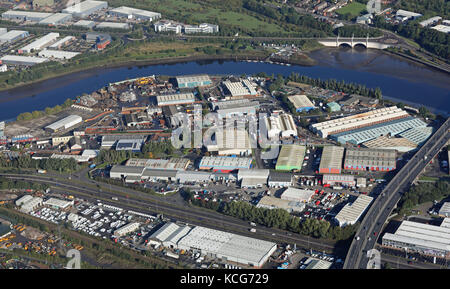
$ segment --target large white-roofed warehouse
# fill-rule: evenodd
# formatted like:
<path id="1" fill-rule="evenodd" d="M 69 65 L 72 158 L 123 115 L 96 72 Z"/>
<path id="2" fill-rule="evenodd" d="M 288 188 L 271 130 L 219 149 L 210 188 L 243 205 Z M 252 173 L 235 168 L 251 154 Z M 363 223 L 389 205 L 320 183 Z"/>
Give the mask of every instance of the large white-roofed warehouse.
<path id="1" fill-rule="evenodd" d="M 159 13 L 145 10 L 139 9 L 123 6 L 120 7 L 116 8 L 115 8 L 109 11 L 108 13 L 113 16 L 126 18 L 130 19 L 143 20 L 153 21 L 161 18 L 161 14 Z"/>
<path id="2" fill-rule="evenodd" d="M 187 76 L 180 76 L 176 77 L 177 83 L 179 88 L 191 88 L 205 86 L 212 84 L 212 82 L 209 76 L 207 75 L 189 75 Z"/>
<path id="3" fill-rule="evenodd" d="M 199 252 L 202 256 L 206 256 L 219 259 L 223 262 L 232 262 L 258 268 L 263 266 L 275 251 L 277 247 L 276 243 L 243 236 L 216 230 L 198 226 L 191 228 L 187 226 L 182 226 L 172 223 L 167 223 L 150 236 L 150 244 L 160 245 L 161 244 L 166 247 L 183 250 Z"/>
<path id="4" fill-rule="evenodd" d="M 0 58 L 0 64 L 14 65 L 27 66 L 31 66 L 45 62 L 50 60 L 46 58 L 30 56 L 7 55 L 6 55 Z"/>
<path id="5" fill-rule="evenodd" d="M 51 32 L 53 33 L 49 33 L 42 37 L 23 47 L 18 50 L 19 53 L 28 53 L 32 52 L 36 50 L 39 50 L 50 44 L 56 40 L 59 36 L 59 33 L 57 33 Z"/>
<path id="6" fill-rule="evenodd" d="M 335 219 L 339 226 L 341 227 L 355 224 L 367 209 L 374 198 L 369 196 L 363 195 L 359 195 L 356 200 L 352 203 L 347 203 L 339 212 L 335 217 Z"/>
<path id="7" fill-rule="evenodd" d="M 53 15 L 53 13 L 36 12 L 30 11 L 26 11 L 10 10 L 3 13 L 2 14 L 2 19 L 11 20 L 29 21 L 33 21 L 37 22 L 42 20 Z"/>
<path id="8" fill-rule="evenodd" d="M 82 117 L 81 117 L 77 115 L 70 115 L 58 121 L 45 127 L 45 129 L 51 131 L 51 132 L 55 132 L 72 127 L 82 122 Z"/>
<path id="9" fill-rule="evenodd" d="M 177 94 L 159 95 L 156 97 L 157 99 L 158 106 L 174 105 L 185 104 L 190 104 L 195 102 L 195 97 L 193 93 L 181 93 Z"/>
<path id="10" fill-rule="evenodd" d="M 295 188 L 289 187 L 282 193 L 281 198 L 282 200 L 286 200 L 306 203 L 310 201 L 311 197 L 316 193 L 312 190 L 299 189 Z"/>
<path id="11" fill-rule="evenodd" d="M 199 165 L 199 169 L 204 170 L 208 170 L 212 169 L 215 172 L 230 172 L 237 169 L 247 169 L 251 168 L 252 158 L 233 157 L 223 156 L 206 156 L 201 159 Z"/>
<path id="12" fill-rule="evenodd" d="M 94 13 L 103 9 L 106 9 L 108 6 L 108 2 L 104 1 L 95 1 L 90 0 L 82 2 L 81 2 L 68 7 L 67 8 L 62 10 L 63 13 L 69 13 L 76 17 L 80 17 L 81 18 L 86 17 Z"/>

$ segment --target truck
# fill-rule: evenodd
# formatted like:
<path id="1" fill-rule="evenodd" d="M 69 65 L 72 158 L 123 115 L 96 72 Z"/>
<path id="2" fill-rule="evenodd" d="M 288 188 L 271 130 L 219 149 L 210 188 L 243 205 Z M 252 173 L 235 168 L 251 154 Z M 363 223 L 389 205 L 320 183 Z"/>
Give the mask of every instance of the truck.
<path id="1" fill-rule="evenodd" d="M 250 222 L 251 227 L 252 226 L 256 226 L 256 223 L 252 222 Z"/>
<path id="2" fill-rule="evenodd" d="M 37 172 L 40 174 L 46 174 L 47 172 L 47 171 L 42 169 L 38 169 Z"/>
<path id="3" fill-rule="evenodd" d="M 255 228 L 251 228 L 250 231 L 250 232 L 255 233 L 256 231 L 256 229 Z"/>

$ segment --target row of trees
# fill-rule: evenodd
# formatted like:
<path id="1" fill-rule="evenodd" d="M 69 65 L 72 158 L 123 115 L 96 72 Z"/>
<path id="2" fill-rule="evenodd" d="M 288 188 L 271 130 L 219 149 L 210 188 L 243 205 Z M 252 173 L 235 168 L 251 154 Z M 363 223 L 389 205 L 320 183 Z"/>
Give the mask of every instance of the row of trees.
<path id="1" fill-rule="evenodd" d="M 41 160 L 32 159 L 30 155 L 21 155 L 16 158 L 11 159 L 4 157 L 5 156 L 0 157 L 0 167 L 8 168 L 29 169 L 39 169 L 55 171 L 66 173 L 70 173 L 80 169 L 75 159 L 72 158 L 68 159 L 39 159 Z"/>
<path id="2" fill-rule="evenodd" d="M 0 189 L 4 190 L 13 189 L 30 189 L 40 191 L 45 191 L 49 186 L 45 184 L 37 183 L 33 183 L 20 180 L 13 180 L 7 179 L 3 177 L 0 177 Z"/>
<path id="3" fill-rule="evenodd" d="M 17 120 L 19 121 L 23 121 L 40 118 L 41 116 L 56 114 L 69 107 L 73 104 L 73 100 L 72 99 L 68 99 L 61 105 L 57 105 L 53 107 L 48 107 L 43 110 L 44 111 L 39 111 L 37 110 L 32 112 L 28 112 L 22 113 L 17 116 Z"/>

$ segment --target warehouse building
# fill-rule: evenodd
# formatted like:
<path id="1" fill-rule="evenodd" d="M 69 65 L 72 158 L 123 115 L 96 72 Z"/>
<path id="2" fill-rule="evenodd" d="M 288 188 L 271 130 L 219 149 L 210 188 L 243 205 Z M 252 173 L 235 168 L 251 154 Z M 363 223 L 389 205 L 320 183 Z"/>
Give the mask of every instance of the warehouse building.
<path id="1" fill-rule="evenodd" d="M 270 196 L 263 196 L 265 197 L 261 198 L 256 206 L 257 208 L 276 209 L 283 209 L 289 212 L 290 213 L 296 212 L 300 212 L 304 210 L 306 205 L 302 202 L 291 201 L 289 200 L 285 200 L 278 198 Z"/>
<path id="2" fill-rule="evenodd" d="M 108 13 L 113 16 L 118 17 L 120 17 L 130 19 L 134 19 L 139 21 L 143 20 L 144 21 L 148 21 L 152 22 L 156 20 L 161 18 L 161 14 L 159 13 L 145 10 L 139 9 L 123 6 L 120 7 L 116 8 L 115 8 L 109 11 Z"/>
<path id="3" fill-rule="evenodd" d="M 310 257 L 305 261 L 304 265 L 306 265 L 307 266 L 303 269 L 325 269 L 325 270 L 330 268 L 332 264 L 333 263 L 323 260 L 319 259 L 315 259 Z"/>
<path id="4" fill-rule="evenodd" d="M 12 65 L 21 66 L 31 66 L 49 61 L 47 58 L 36 57 L 32 56 L 24 56 L 10 55 L 6 55 L 0 58 L 0 64 Z"/>
<path id="5" fill-rule="evenodd" d="M 43 20 L 53 15 L 53 13 L 35 12 L 25 11 L 11 10 L 10 10 L 3 13 L 2 14 L 2 19 L 7 20 L 29 21 L 34 22 L 38 22 Z"/>
<path id="6" fill-rule="evenodd" d="M 288 97 L 289 101 L 293 104 L 297 112 L 308 111 L 314 109 L 316 109 L 315 108 L 314 104 L 310 101 L 306 95 L 293 95 Z"/>
<path id="7" fill-rule="evenodd" d="M 52 159 L 74 159 L 76 162 L 80 163 L 87 162 L 91 159 L 87 156 L 71 154 L 53 154 L 49 157 Z"/>
<path id="8" fill-rule="evenodd" d="M 115 179 L 122 179 L 130 177 L 136 177 L 141 178 L 144 170 L 145 170 L 145 167 L 136 167 L 120 165 L 114 165 L 110 170 L 110 178 Z"/>
<path id="9" fill-rule="evenodd" d="M 324 139 L 330 135 L 344 132 L 356 129 L 386 122 L 393 120 L 402 118 L 409 117 L 409 114 L 396 106 L 372 110 L 367 112 L 355 115 L 349 116 L 344 117 L 323 122 L 311 125 L 312 131 L 316 133 Z"/>
<path id="10" fill-rule="evenodd" d="M 251 101 L 247 99 L 237 99 L 233 100 L 214 102 L 213 107 L 216 111 L 220 119 L 221 118 L 228 118 L 233 116 L 256 115 L 256 111 L 259 107 L 259 101 Z"/>
<path id="11" fill-rule="evenodd" d="M 208 172 L 196 171 L 177 171 L 175 179 L 176 178 L 180 184 L 191 183 L 199 184 L 200 183 L 208 183 L 211 179 L 212 181 L 213 177 L 212 173 Z"/>
<path id="12" fill-rule="evenodd" d="M 450 217 L 450 202 L 445 202 L 441 207 L 438 213 L 439 215 L 439 216 L 447 218 L 448 217 Z"/>
<path id="13" fill-rule="evenodd" d="M 398 9 L 396 13 L 396 19 L 403 22 L 409 20 L 413 20 L 422 16 L 423 16 L 422 14 L 409 11 L 404 10 L 402 9 Z"/>
<path id="14" fill-rule="evenodd" d="M 225 128 L 227 129 L 219 129 L 215 132 L 215 136 L 216 140 L 214 144 L 210 144 L 206 145 L 209 152 L 217 152 L 221 156 L 225 155 L 244 156 L 250 156 L 252 152 L 252 147 L 250 141 L 249 133 L 244 129 Z"/>
<path id="15" fill-rule="evenodd" d="M 237 82 L 233 82 L 229 80 L 223 81 L 223 85 L 225 86 L 227 92 L 233 97 L 255 96 L 257 95 L 255 88 L 252 84 L 248 79 L 244 79 L 242 80 Z"/>
<path id="16" fill-rule="evenodd" d="M 53 49 L 60 49 L 64 46 L 68 44 L 76 39 L 74 36 L 67 36 L 57 41 L 51 45 L 46 48 Z"/>
<path id="17" fill-rule="evenodd" d="M 425 127 L 426 123 L 419 119 L 410 116 L 404 118 L 392 120 L 387 122 L 377 124 L 370 126 L 335 134 L 330 137 L 340 143 L 346 143 L 359 144 L 364 142 L 378 137 L 382 135 L 389 135 L 393 136 L 415 127 Z"/>
<path id="18" fill-rule="evenodd" d="M 44 49 L 38 53 L 38 56 L 42 57 L 59 59 L 63 60 L 67 60 L 72 58 L 80 54 L 79 52 L 73 52 L 56 50 L 52 50 Z"/>
<path id="19" fill-rule="evenodd" d="M 177 76 L 176 79 L 179 88 L 192 88 L 206 86 L 213 84 L 209 76 L 207 75 L 191 75 L 189 76 Z"/>
<path id="20" fill-rule="evenodd" d="M 450 33 L 450 26 L 444 25 L 437 25 L 433 27 L 430 28 L 436 30 L 443 33 Z"/>
<path id="21" fill-rule="evenodd" d="M 33 196 L 29 195 L 25 195 L 19 198 L 19 199 L 15 201 L 15 205 L 19 207 L 23 204 L 33 199 Z"/>
<path id="22" fill-rule="evenodd" d="M 109 22 L 99 22 L 95 27 L 95 28 L 100 29 L 130 29 L 130 25 L 127 23 Z"/>
<path id="23" fill-rule="evenodd" d="M 219 172 L 228 173 L 237 169 L 250 169 L 252 166 L 252 159 L 250 158 L 237 157 L 219 156 L 203 156 L 199 164 L 199 169 L 202 170 L 211 170 L 211 169 L 215 172 Z"/>
<path id="24" fill-rule="evenodd" d="M 324 174 L 323 177 L 323 184 L 336 185 L 342 185 L 348 187 L 352 187 L 356 185 L 355 177 L 352 175 L 332 174 Z"/>
<path id="25" fill-rule="evenodd" d="M 166 95 L 159 95 L 156 97 L 158 106 L 176 105 L 185 104 L 191 104 L 195 102 L 195 97 L 193 93 L 190 92 L 188 93 L 168 94 Z"/>
<path id="26" fill-rule="evenodd" d="M 419 25 L 423 26 L 421 27 L 426 27 L 434 24 L 440 22 L 438 21 L 442 20 L 442 17 L 438 16 L 434 16 L 436 17 L 432 17 L 426 20 L 419 22 Z"/>
<path id="27" fill-rule="evenodd" d="M 54 132 L 67 129 L 76 125 L 82 123 L 82 119 L 80 116 L 76 115 L 70 115 L 52 124 L 45 127 L 45 129 Z"/>
<path id="28" fill-rule="evenodd" d="M 310 201 L 315 192 L 312 190 L 299 189 L 291 187 L 288 187 L 282 194 L 280 199 L 285 200 L 297 202 L 301 202 L 306 203 Z"/>
<path id="29" fill-rule="evenodd" d="M 105 1 L 99 1 L 87 0 L 89 1 L 85 1 L 78 3 L 77 3 L 62 10 L 63 13 L 67 13 L 71 14 L 75 17 L 84 18 L 89 16 L 103 9 L 107 9 L 109 4 Z"/>
<path id="30" fill-rule="evenodd" d="M 267 169 L 239 169 L 238 174 L 238 179 L 241 183 L 241 187 L 244 188 L 261 188 L 262 186 L 267 184 L 267 182 L 269 175 L 269 170 Z"/>
<path id="31" fill-rule="evenodd" d="M 373 198 L 369 196 L 363 195 L 359 195 L 356 200 L 352 203 L 347 203 L 339 212 L 335 217 L 337 224 L 342 227 L 349 225 L 354 225 L 364 213 L 372 202 Z"/>
<path id="32" fill-rule="evenodd" d="M 295 170 L 301 170 L 304 158 L 306 147 L 299 145 L 282 145 L 279 155 L 277 160 L 275 169 L 278 170 L 288 171 Z"/>
<path id="33" fill-rule="evenodd" d="M 95 24 L 95 22 L 94 21 L 86 20 L 81 20 L 77 21 L 77 22 L 73 24 L 73 26 L 77 26 L 81 27 L 90 28 L 90 29 L 94 28 Z"/>
<path id="34" fill-rule="evenodd" d="M 74 205 L 74 201 L 72 200 L 64 200 L 55 198 L 51 198 L 43 202 L 44 205 L 63 210 L 69 207 Z"/>
<path id="35" fill-rule="evenodd" d="M 297 136 L 297 131 L 295 123 L 292 116 L 288 114 L 273 114 L 269 117 L 265 116 L 263 125 L 265 125 L 267 132 L 268 139 L 275 140 L 279 139 L 280 135 L 283 138 L 288 138 L 293 136 Z"/>
<path id="36" fill-rule="evenodd" d="M 113 235 L 117 237 L 121 237 L 126 235 L 139 229 L 141 223 L 133 222 L 126 225 L 125 225 L 114 231 Z"/>
<path id="37" fill-rule="evenodd" d="M 425 255 L 441 257 L 448 259 L 450 258 L 450 228 L 443 226 L 438 226 L 407 221 L 403 221 L 394 234 L 390 233 L 384 233 L 382 240 L 382 245 L 408 251 L 409 252 L 417 252 Z"/>
<path id="38" fill-rule="evenodd" d="M 399 152 L 406 152 L 411 151 L 417 149 L 417 144 L 413 142 L 406 138 L 400 137 L 381 136 L 377 138 L 363 143 L 362 146 L 368 148 L 376 149 L 380 149 L 395 150 Z"/>
<path id="39" fill-rule="evenodd" d="M 413 127 L 399 134 L 399 136 L 405 138 L 418 145 L 419 146 L 426 142 L 427 139 L 432 135 L 434 130 L 432 127 L 422 126 L 413 126 Z"/>
<path id="40" fill-rule="evenodd" d="M 276 243 L 261 240 L 242 236 L 198 226 L 192 228 L 187 226 L 171 223 L 167 223 L 150 236 L 150 244 L 161 245 L 169 248 L 182 250 L 199 252 L 203 256 L 220 259 L 224 262 L 234 262 L 259 268 L 263 266 L 275 251 L 277 247 Z"/>
<path id="41" fill-rule="evenodd" d="M 37 50 L 40 50 L 56 40 L 59 36 L 59 33 L 56 33 L 52 32 L 36 40 L 22 48 L 17 51 L 20 53 L 30 53 Z"/>
<path id="42" fill-rule="evenodd" d="M 287 173 L 272 171 L 272 169 L 269 173 L 268 186 L 272 188 L 289 187 L 293 185 L 293 176 L 291 173 Z"/>
<path id="43" fill-rule="evenodd" d="M 341 110 L 341 109 L 340 105 L 336 102 L 329 102 L 331 103 L 327 103 L 327 107 L 329 107 L 332 113 L 333 112 L 337 112 Z"/>
<path id="44" fill-rule="evenodd" d="M 344 157 L 344 150 L 346 150 L 342 147 L 336 146 L 324 146 L 319 167 L 319 173 L 323 174 L 325 173 L 340 174 L 341 172 L 343 159 Z"/>
<path id="45" fill-rule="evenodd" d="M 33 198 L 29 200 L 26 202 L 22 203 L 20 210 L 21 211 L 28 214 L 43 204 L 43 199 L 39 197 L 33 197 Z"/>
<path id="46" fill-rule="evenodd" d="M 63 24 L 72 19 L 72 15 L 67 13 L 56 13 L 52 15 L 40 21 L 39 20 L 39 24 L 44 25 L 58 25 Z"/>
<path id="47" fill-rule="evenodd" d="M 160 181 L 165 181 L 167 182 L 176 180 L 177 170 L 172 170 L 168 169 L 164 170 L 156 169 L 145 169 L 142 174 L 142 180 L 147 181 L 157 182 Z"/>
<path id="48" fill-rule="evenodd" d="M 12 43 L 21 39 L 23 39 L 29 36 L 29 34 L 27 31 L 17 30 L 11 30 L 8 32 L 4 33 L 0 35 L 0 43 Z"/>
<path id="49" fill-rule="evenodd" d="M 103 149 L 108 149 L 112 148 L 116 145 L 119 140 L 128 140 L 139 139 L 143 141 L 145 141 L 147 137 L 148 136 L 136 134 L 114 134 L 112 135 L 106 135 L 102 136 L 102 140 L 101 147 Z"/>
<path id="50" fill-rule="evenodd" d="M 373 149 L 353 148 L 347 148 L 345 158 L 344 165 L 344 169 L 349 170 L 379 171 L 391 171 L 396 169 L 396 150 Z"/>
<path id="51" fill-rule="evenodd" d="M 441 227 L 450 228 L 450 219 L 449 217 L 445 217 L 442 221 L 442 223 L 440 225 Z"/>
<path id="52" fill-rule="evenodd" d="M 159 169 L 182 170 L 186 170 L 190 163 L 190 159 L 181 158 L 159 159 L 144 159 L 130 158 L 125 165 L 128 166 L 136 166 L 140 167 L 140 166 L 144 167 L 148 169 Z"/>
<path id="53" fill-rule="evenodd" d="M 144 142 L 143 138 L 138 138 L 134 139 L 121 139 L 117 141 L 115 149 L 117 151 L 125 151 L 140 152 L 144 143 Z"/>

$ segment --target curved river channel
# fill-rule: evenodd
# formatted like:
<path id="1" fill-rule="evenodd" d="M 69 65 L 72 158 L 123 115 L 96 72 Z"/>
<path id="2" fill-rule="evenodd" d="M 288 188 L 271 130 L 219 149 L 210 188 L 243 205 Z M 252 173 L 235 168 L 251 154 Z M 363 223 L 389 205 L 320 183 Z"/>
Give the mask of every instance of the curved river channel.
<path id="1" fill-rule="evenodd" d="M 7 91 L 0 92 L 0 120 L 13 120 L 19 113 L 41 110 L 46 107 L 61 104 L 66 98 L 74 98 L 79 95 L 92 92 L 110 83 L 126 79 L 149 75 L 176 75 L 206 73 L 211 74 L 232 74 L 237 75 L 264 72 L 268 74 L 282 74 L 286 76 L 293 72 L 316 78 L 327 79 L 333 78 L 339 80 L 364 84 L 370 88 L 380 87 L 385 98 L 417 106 L 424 105 L 434 112 L 446 115 L 450 113 L 450 75 L 374 50 L 330 49 L 326 48 L 312 52 L 310 56 L 318 63 L 313 66 L 301 66 L 297 65 L 287 66 L 265 63 L 226 61 L 202 61 L 160 65 L 133 66 L 105 69 L 96 69 L 75 73 Z"/>

